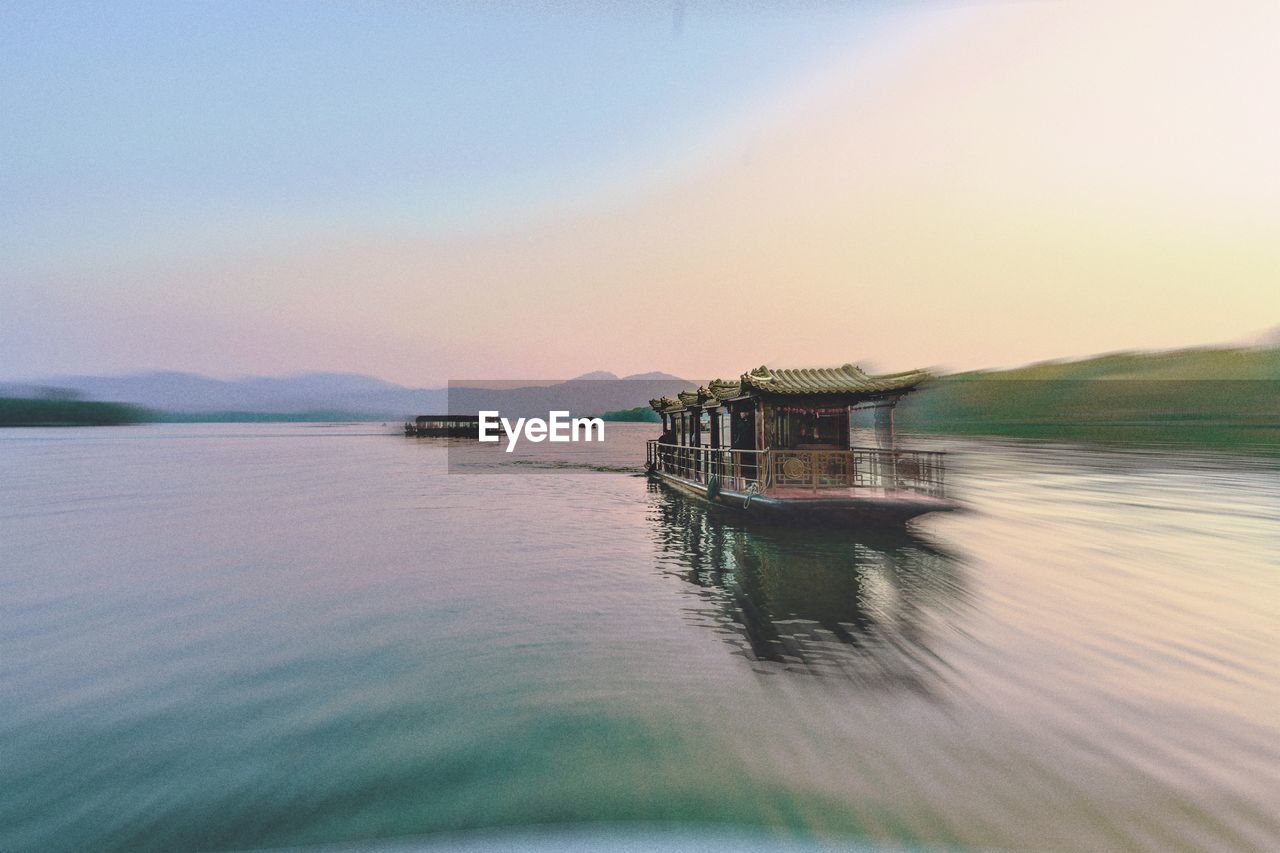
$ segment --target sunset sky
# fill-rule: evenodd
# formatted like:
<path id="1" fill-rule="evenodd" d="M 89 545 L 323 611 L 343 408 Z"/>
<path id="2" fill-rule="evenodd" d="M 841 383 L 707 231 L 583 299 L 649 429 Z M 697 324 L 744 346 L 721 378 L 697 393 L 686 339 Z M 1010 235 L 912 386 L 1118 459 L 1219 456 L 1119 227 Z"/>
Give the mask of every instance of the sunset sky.
<path id="1" fill-rule="evenodd" d="M 731 376 L 757 364 L 815 365 L 862 361 L 878 369 L 998 366 L 1126 348 L 1162 348 L 1240 339 L 1280 320 L 1280 3 L 939 2 L 838 4 L 690 3 L 489 5 L 418 3 L 12 3 L 0 18 L 0 378 L 173 369 L 220 375 L 357 371 L 412 385 L 439 385 L 451 378 L 565 377 L 591 370 Z"/>

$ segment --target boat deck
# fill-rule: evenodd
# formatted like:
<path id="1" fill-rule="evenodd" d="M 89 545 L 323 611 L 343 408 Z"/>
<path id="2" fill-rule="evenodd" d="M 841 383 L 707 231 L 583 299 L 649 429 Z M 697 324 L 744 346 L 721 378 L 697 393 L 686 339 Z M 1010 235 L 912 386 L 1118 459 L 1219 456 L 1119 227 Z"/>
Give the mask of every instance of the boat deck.
<path id="1" fill-rule="evenodd" d="M 792 518 L 833 519 L 876 522 L 902 522 L 923 514 L 961 509 L 960 504 L 948 498 L 927 495 L 908 489 L 887 489 L 879 487 L 829 487 L 816 490 L 800 487 L 775 487 L 752 495 L 725 489 L 713 495 L 707 493 L 707 485 L 663 472 L 653 472 L 653 476 L 679 489 L 711 502 L 773 515 L 781 515 Z"/>
<path id="2" fill-rule="evenodd" d="M 941 504 L 950 503 L 944 499 L 928 496 L 912 490 L 865 486 L 851 487 L 825 487 L 816 490 L 799 486 L 773 486 L 764 492 L 767 496 L 788 501 L 806 501 L 810 500 L 823 501 L 885 500 L 906 498 L 924 502 L 935 501 Z"/>

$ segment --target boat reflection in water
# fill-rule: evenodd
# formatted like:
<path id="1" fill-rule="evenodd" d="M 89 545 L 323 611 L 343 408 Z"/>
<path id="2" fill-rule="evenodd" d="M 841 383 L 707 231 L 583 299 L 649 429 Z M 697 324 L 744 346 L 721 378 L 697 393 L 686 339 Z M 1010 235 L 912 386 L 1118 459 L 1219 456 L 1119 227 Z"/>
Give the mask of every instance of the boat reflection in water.
<path id="1" fill-rule="evenodd" d="M 694 585 L 710 606 L 698 610 L 762 671 L 798 671 L 842 677 L 872 686 L 928 692 L 941 666 L 930 649 L 930 638 L 955 620 L 966 597 L 962 567 L 956 556 L 908 530 L 864 532 L 769 526 L 651 483 L 648 497 L 661 569 Z"/>

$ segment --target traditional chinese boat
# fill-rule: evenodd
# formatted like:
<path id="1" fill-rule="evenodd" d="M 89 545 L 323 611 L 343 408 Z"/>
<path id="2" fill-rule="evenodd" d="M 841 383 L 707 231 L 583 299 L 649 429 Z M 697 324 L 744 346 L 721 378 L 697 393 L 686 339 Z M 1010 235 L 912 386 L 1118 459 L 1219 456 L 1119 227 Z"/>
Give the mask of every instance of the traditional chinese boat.
<path id="1" fill-rule="evenodd" d="M 894 434 L 893 411 L 899 400 L 931 378 L 925 370 L 872 376 L 852 364 L 836 368 L 771 369 L 761 366 L 732 381 L 716 380 L 694 390 L 649 401 L 662 420 L 662 436 L 647 443 L 647 472 L 660 481 L 713 502 L 755 513 L 801 520 L 896 524 L 926 513 L 956 509 L 959 504 L 945 495 L 943 452 L 898 448 Z M 870 409 L 876 447 L 854 447 L 852 425 L 856 412 Z"/>
<path id="2" fill-rule="evenodd" d="M 479 438 L 479 415 L 419 415 L 412 421 L 406 421 L 404 425 L 404 434 L 409 437 L 448 437 Z"/>

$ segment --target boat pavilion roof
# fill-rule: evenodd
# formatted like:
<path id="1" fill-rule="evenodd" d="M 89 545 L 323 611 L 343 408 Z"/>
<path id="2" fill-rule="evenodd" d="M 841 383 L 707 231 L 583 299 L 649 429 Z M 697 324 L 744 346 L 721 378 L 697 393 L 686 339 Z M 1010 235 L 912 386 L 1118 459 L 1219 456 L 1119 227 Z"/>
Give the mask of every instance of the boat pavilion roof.
<path id="1" fill-rule="evenodd" d="M 762 366 L 743 374 L 735 381 L 717 379 L 693 391 L 680 392 L 677 399 L 666 397 L 649 401 L 651 406 L 660 413 L 673 413 L 687 408 L 713 406 L 723 401 L 745 396 L 772 395 L 799 396 L 837 396 L 854 399 L 869 399 L 891 394 L 905 394 L 932 377 L 928 371 L 919 370 L 877 375 L 870 375 L 854 364 L 846 364 L 835 368 L 785 368 L 773 369 Z"/>

